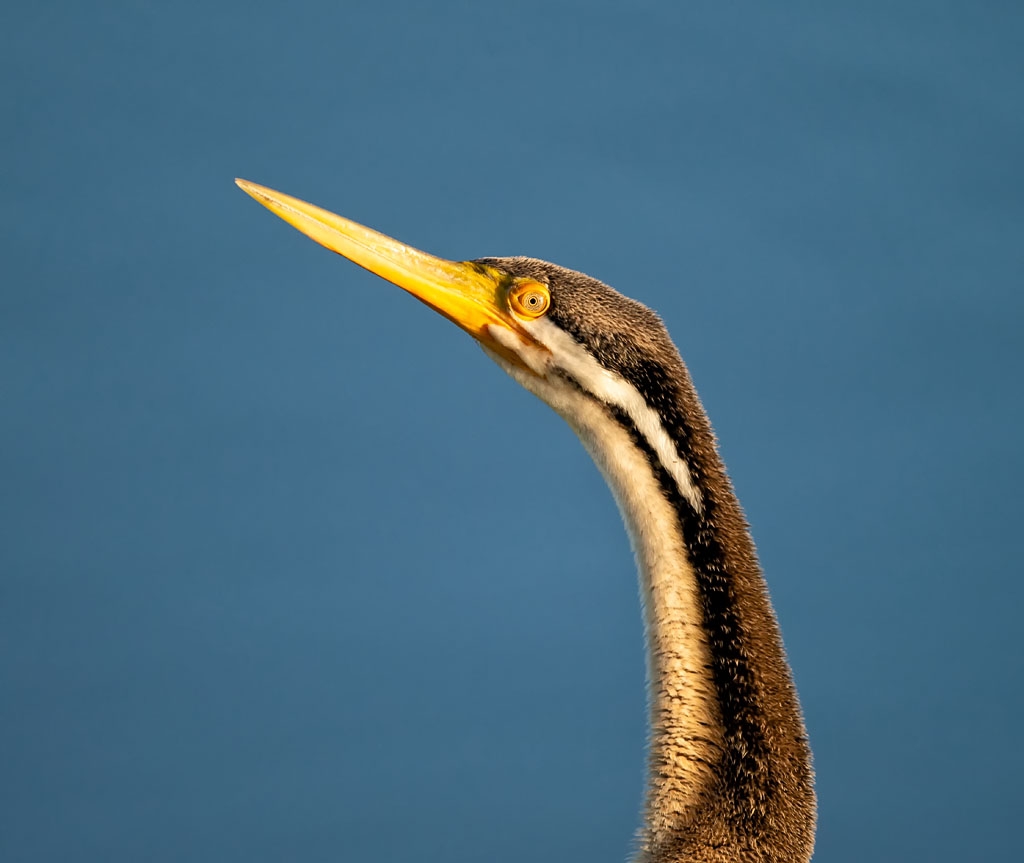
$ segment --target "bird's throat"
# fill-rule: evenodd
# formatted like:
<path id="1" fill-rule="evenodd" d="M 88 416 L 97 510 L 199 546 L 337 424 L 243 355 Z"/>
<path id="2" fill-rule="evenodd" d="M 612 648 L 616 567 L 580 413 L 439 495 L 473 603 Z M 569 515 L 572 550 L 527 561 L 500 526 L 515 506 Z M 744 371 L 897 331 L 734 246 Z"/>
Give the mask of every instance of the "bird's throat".
<path id="1" fill-rule="evenodd" d="M 649 765 L 645 833 L 654 834 L 676 829 L 698 817 L 716 784 L 715 768 L 722 750 L 720 709 L 716 691 L 709 645 L 702 617 L 701 600 L 694 572 L 687 555 L 677 512 L 662 492 L 652 467 L 629 433 L 604 407 L 582 392 L 545 393 L 546 399 L 572 426 L 604 476 L 622 513 L 637 561 L 646 635 L 650 732 L 648 757 Z"/>
<path id="2" fill-rule="evenodd" d="M 649 721 L 648 781 L 644 833 L 652 837 L 677 830 L 700 816 L 716 786 L 716 768 L 723 749 L 721 713 L 696 575 L 688 557 L 677 513 L 663 495 L 655 475 L 627 431 L 621 427 L 601 424 L 598 436 L 576 429 L 611 488 L 625 523 L 637 563 L 646 642 Z"/>
<path id="3" fill-rule="evenodd" d="M 709 423 L 682 365 L 658 393 L 648 393 L 621 378 L 613 388 L 598 374 L 584 375 L 586 359 L 545 376 L 529 375 L 500 362 L 510 374 L 554 408 L 576 432 L 609 484 L 628 529 L 637 563 L 646 635 L 650 724 L 646 807 L 636 863 L 743 860 L 794 863 L 809 860 L 813 845 L 815 805 L 809 748 L 777 624 L 747 525 L 719 457 Z"/>

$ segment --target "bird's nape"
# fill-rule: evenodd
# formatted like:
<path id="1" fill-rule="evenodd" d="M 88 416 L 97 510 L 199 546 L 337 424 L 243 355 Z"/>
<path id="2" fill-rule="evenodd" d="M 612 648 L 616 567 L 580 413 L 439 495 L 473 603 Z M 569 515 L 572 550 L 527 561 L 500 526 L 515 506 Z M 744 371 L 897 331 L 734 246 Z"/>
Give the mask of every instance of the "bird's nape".
<path id="1" fill-rule="evenodd" d="M 649 671 L 650 734 L 648 791 L 637 860 L 645 863 L 750 861 L 797 863 L 810 859 L 814 841 L 815 805 L 810 754 L 796 692 L 751 536 L 717 449 L 713 432 L 684 364 L 659 318 L 645 307 L 586 275 L 531 258 L 485 258 L 461 263 L 439 259 L 320 208 L 247 181 L 236 181 L 247 193 L 318 242 L 401 287 L 466 330 L 507 373 L 545 401 L 570 424 L 601 469 L 619 505 L 636 557 L 642 598 Z"/>

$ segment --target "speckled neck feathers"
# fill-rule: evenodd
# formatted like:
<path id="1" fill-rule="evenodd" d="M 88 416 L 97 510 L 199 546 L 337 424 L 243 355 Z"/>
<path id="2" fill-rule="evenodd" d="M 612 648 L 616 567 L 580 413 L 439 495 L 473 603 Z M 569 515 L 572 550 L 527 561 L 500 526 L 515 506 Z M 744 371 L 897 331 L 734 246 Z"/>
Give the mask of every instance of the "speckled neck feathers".
<path id="1" fill-rule="evenodd" d="M 547 402 L 571 424 L 606 477 L 624 517 L 637 558 L 647 640 L 651 724 L 647 806 L 636 859 L 645 863 L 676 861 L 755 861 L 795 863 L 811 859 L 816 808 L 809 749 L 793 683 L 750 533 L 719 456 L 712 430 L 678 352 L 655 313 L 589 277 L 526 257 L 482 260 L 515 276 L 528 276 L 550 286 L 552 309 L 530 332 L 550 349 L 549 367 L 540 375 L 525 373 L 496 357 L 505 370 Z"/>

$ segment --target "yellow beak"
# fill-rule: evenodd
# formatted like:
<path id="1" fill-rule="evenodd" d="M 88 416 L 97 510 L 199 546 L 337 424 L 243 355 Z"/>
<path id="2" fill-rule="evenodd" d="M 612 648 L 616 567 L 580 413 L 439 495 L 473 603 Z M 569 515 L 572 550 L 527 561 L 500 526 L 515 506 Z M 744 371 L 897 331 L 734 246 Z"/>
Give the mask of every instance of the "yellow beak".
<path id="1" fill-rule="evenodd" d="M 237 185 L 261 204 L 321 245 L 399 286 L 458 325 L 479 341 L 521 365 L 522 361 L 512 355 L 489 335 L 487 327 L 497 325 L 531 341 L 508 310 L 507 292 L 513 278 L 499 270 L 470 262 L 454 262 L 432 256 L 364 226 L 293 197 L 242 179 L 236 179 Z"/>

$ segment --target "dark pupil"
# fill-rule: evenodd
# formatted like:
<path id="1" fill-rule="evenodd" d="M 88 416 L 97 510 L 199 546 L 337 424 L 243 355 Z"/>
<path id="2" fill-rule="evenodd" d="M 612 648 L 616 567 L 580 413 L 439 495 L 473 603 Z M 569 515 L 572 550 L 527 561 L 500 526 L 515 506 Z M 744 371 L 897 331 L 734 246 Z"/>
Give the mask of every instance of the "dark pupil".
<path id="1" fill-rule="evenodd" d="M 535 294 L 530 294 L 527 301 L 530 306 L 535 307 L 539 304 L 539 297 Z"/>

